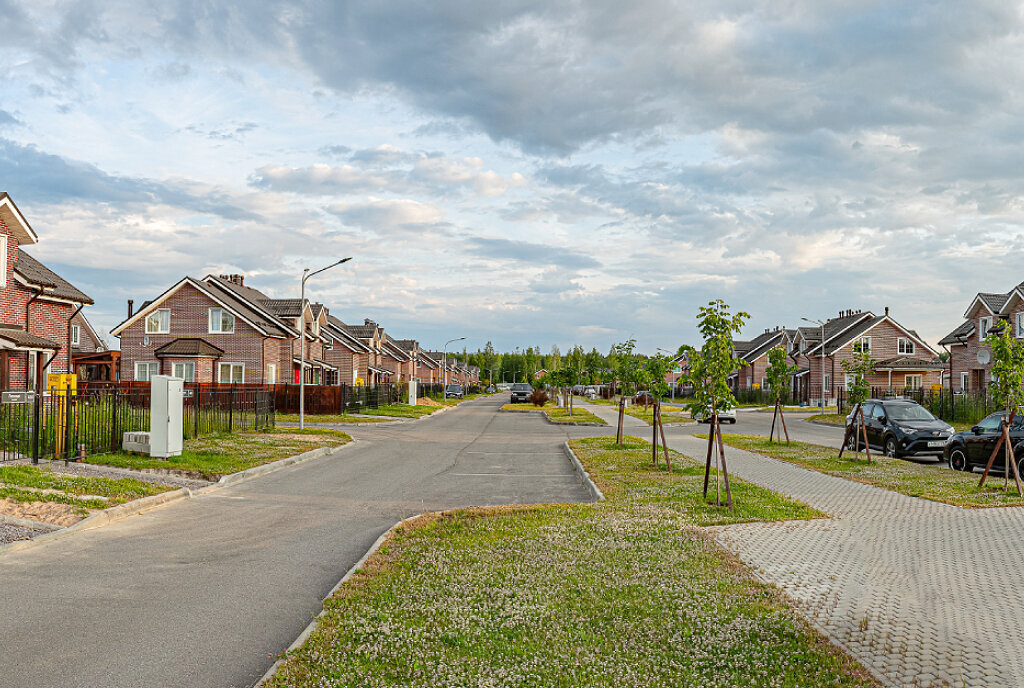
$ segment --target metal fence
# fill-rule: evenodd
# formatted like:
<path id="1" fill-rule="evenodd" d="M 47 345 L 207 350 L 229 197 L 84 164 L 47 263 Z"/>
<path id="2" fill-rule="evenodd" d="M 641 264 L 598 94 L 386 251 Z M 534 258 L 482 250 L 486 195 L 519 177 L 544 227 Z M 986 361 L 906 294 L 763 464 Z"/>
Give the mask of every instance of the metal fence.
<path id="1" fill-rule="evenodd" d="M 150 386 L 136 383 L 130 386 L 113 385 L 84 387 L 73 394 L 16 392 L 4 395 L 5 401 L 0 404 L 0 461 L 30 459 L 37 463 L 40 459 L 66 461 L 120 450 L 124 432 L 150 431 Z M 250 429 L 262 429 L 274 426 L 274 396 L 271 389 L 257 387 L 241 388 L 231 385 L 203 385 L 190 383 L 185 385 L 183 432 L 186 439 Z"/>
<path id="2" fill-rule="evenodd" d="M 870 398 L 881 399 L 905 398 L 915 401 L 939 418 L 947 422 L 975 424 L 991 413 L 1002 410 L 998 401 L 986 392 L 976 393 L 956 393 L 948 389 L 934 391 L 929 389 L 898 387 L 876 387 L 871 388 Z M 837 394 L 837 407 L 840 414 L 848 412 L 851 407 L 845 391 L 840 389 Z"/>
<path id="3" fill-rule="evenodd" d="M 396 384 L 362 385 L 358 386 L 342 385 L 305 385 L 303 406 L 306 414 L 313 415 L 327 415 L 353 413 L 368 409 L 377 409 L 385 405 L 405 403 L 408 401 L 408 383 L 398 383 Z M 277 413 L 292 414 L 299 414 L 300 386 L 295 384 L 279 384 L 273 386 L 276 401 L 275 405 Z M 439 401 L 444 399 L 444 385 L 440 383 L 417 383 L 417 397 L 422 398 L 426 397 Z M 479 384 L 463 385 L 464 394 L 475 394 L 483 391 Z"/>

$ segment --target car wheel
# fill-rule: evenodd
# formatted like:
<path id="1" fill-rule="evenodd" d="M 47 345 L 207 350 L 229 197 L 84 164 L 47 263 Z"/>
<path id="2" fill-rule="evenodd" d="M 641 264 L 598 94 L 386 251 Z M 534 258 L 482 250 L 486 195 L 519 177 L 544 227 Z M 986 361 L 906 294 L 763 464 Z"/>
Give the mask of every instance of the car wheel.
<path id="1" fill-rule="evenodd" d="M 950 452 L 949 461 L 949 466 L 952 470 L 959 471 L 967 471 L 967 461 L 965 452 L 963 448 L 957 447 Z"/>
<path id="2" fill-rule="evenodd" d="M 889 457 L 894 458 L 899 458 L 898 455 L 897 445 L 895 437 L 890 436 L 885 440 L 884 449 L 884 454 Z"/>
<path id="3" fill-rule="evenodd" d="M 735 425 L 737 419 L 733 418 L 731 419 L 729 419 L 729 423 L 733 425 Z"/>
<path id="4" fill-rule="evenodd" d="M 846 447 L 847 450 L 856 452 L 860 450 L 860 439 L 856 434 L 852 434 L 847 438 Z"/>

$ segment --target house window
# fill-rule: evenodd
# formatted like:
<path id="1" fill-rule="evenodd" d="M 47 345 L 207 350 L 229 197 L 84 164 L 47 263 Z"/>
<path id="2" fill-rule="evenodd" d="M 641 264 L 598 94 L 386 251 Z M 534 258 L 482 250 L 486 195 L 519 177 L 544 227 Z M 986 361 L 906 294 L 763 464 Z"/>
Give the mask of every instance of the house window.
<path id="1" fill-rule="evenodd" d="M 1016 319 L 1016 338 L 1024 338 L 1024 312 L 1018 312 L 1015 317 Z"/>
<path id="2" fill-rule="evenodd" d="M 967 392 L 969 388 L 969 372 L 961 372 L 961 392 Z"/>
<path id="3" fill-rule="evenodd" d="M 71 325 L 71 346 L 80 346 L 80 325 Z"/>
<path id="4" fill-rule="evenodd" d="M 910 338 L 898 338 L 898 354 L 915 355 L 915 344 Z"/>
<path id="5" fill-rule="evenodd" d="M 0 235 L 0 287 L 7 287 L 7 257 L 8 239 L 7 235 Z"/>
<path id="6" fill-rule="evenodd" d="M 870 352 L 871 348 L 871 336 L 864 336 L 858 341 L 854 348 L 855 352 Z"/>
<path id="7" fill-rule="evenodd" d="M 155 361 L 149 362 L 144 362 L 140 361 L 135 363 L 135 380 L 142 382 L 149 382 L 153 376 L 159 374 L 159 363 Z"/>
<path id="8" fill-rule="evenodd" d="M 988 331 L 992 328 L 992 318 L 988 316 L 979 318 L 979 340 L 984 341 L 988 335 Z"/>
<path id="9" fill-rule="evenodd" d="M 265 379 L 265 384 L 276 384 L 277 370 L 277 364 L 268 364 L 267 367 Z"/>
<path id="10" fill-rule="evenodd" d="M 850 391 L 857 382 L 857 376 L 854 374 L 845 374 L 845 390 Z"/>
<path id="11" fill-rule="evenodd" d="M 234 333 L 235 327 L 235 316 L 221 308 L 209 308 L 209 322 L 208 333 L 214 333 L 229 334 Z"/>
<path id="12" fill-rule="evenodd" d="M 184 382 L 195 382 L 195 362 L 188 361 L 190 362 L 175 362 L 173 365 L 173 376 L 184 380 Z"/>
<path id="13" fill-rule="evenodd" d="M 38 352 L 30 351 L 27 356 L 27 369 L 26 373 L 27 389 L 31 391 L 37 389 Z"/>
<path id="14" fill-rule="evenodd" d="M 219 374 L 218 381 L 221 383 L 226 383 L 239 384 L 244 382 L 244 364 L 240 363 L 219 363 Z"/>
<path id="15" fill-rule="evenodd" d="M 831 388 L 831 374 L 824 374 L 824 391 L 829 392 Z"/>
<path id="16" fill-rule="evenodd" d="M 909 374 L 905 376 L 905 387 L 909 389 L 921 389 L 923 385 L 923 374 Z"/>
<path id="17" fill-rule="evenodd" d="M 146 319 L 145 332 L 148 334 L 168 334 L 170 331 L 170 309 L 157 309 L 148 315 Z"/>

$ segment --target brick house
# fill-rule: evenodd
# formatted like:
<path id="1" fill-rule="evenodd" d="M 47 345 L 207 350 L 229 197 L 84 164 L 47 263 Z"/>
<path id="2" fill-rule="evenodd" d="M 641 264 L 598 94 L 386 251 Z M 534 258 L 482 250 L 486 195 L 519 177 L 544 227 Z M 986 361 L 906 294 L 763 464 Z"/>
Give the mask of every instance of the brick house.
<path id="1" fill-rule="evenodd" d="M 949 369 L 951 386 L 954 391 L 975 393 L 985 391 L 991 379 L 991 348 L 984 343 L 985 338 L 991 333 L 994 327 L 1009 326 L 1015 338 L 1024 339 L 1024 282 L 1006 293 L 978 293 L 964 314 L 964 322 L 938 342 L 949 349 L 950 354 Z"/>
<path id="2" fill-rule="evenodd" d="M 382 338 L 381 347 L 382 356 L 381 361 L 382 367 L 392 372 L 391 382 L 405 382 L 412 379 L 414 371 L 414 362 L 412 356 L 398 345 L 385 334 Z"/>
<path id="3" fill-rule="evenodd" d="M 305 370 L 307 382 L 318 382 L 334 367 L 323 360 L 324 348 L 319 332 L 327 314 L 314 313 L 310 304 L 306 303 L 305 362 L 300 366 L 299 319 L 303 309 L 298 299 L 272 299 L 245 284 L 243 275 L 209 275 L 201 280 L 187 276 L 133 313 L 129 304 L 129 317 L 110 332 L 121 340 L 121 379 L 147 382 L 153 374 L 171 374 L 195 382 L 266 384 L 288 381 L 298 382 L 300 369 Z"/>
<path id="4" fill-rule="evenodd" d="M 120 351 L 110 350 L 88 320 L 83 312 L 77 312 L 71 320 L 71 345 L 73 372 L 77 375 L 79 382 L 98 381 L 115 381 L 119 379 L 119 369 Z"/>
<path id="5" fill-rule="evenodd" d="M 433 371 L 439 368 L 437 362 L 432 360 L 421 348 L 418 341 L 411 339 L 394 339 L 390 342 L 399 348 L 409 356 L 407 379 L 415 380 L 422 383 L 433 382 Z"/>
<path id="6" fill-rule="evenodd" d="M 68 373 L 71 369 L 71 325 L 73 317 L 86 305 L 93 303 L 92 299 L 25 252 L 22 247 L 37 243 L 38 237 L 7 193 L 0 194 L 0 254 L 4 258 L 0 264 L 0 390 L 36 390 L 45 384 L 45 373 Z"/>
<path id="7" fill-rule="evenodd" d="M 338 321 L 347 332 L 358 339 L 369 349 L 367 356 L 366 374 L 363 378 L 365 384 L 370 385 L 384 384 L 394 381 L 395 373 L 384 365 L 385 354 L 383 348 L 386 337 L 383 328 L 370 319 L 364 319 L 364 325 L 349 325 Z"/>
<path id="8" fill-rule="evenodd" d="M 883 316 L 877 316 L 869 311 L 842 311 L 838 317 L 825 321 L 823 344 L 820 327 L 800 327 L 792 341 L 790 358 L 795 361 L 798 368 L 795 378 L 798 396 L 805 399 L 818 398 L 823 382 L 827 398 L 833 398 L 839 388 L 845 389 L 851 381 L 842 368 L 842 361 L 852 359 L 856 347 L 867 347 L 876 363 L 868 380 L 873 387 L 884 387 L 889 390 L 924 389 L 941 384 L 945 365 L 938 358 L 938 353 L 922 340 L 916 332 L 903 326 L 892 318 L 887 307 Z M 823 379 L 822 359 L 825 367 Z"/>
<path id="9" fill-rule="evenodd" d="M 328 314 L 321 334 L 326 338 L 325 360 L 338 369 L 338 383 L 352 386 L 363 383 L 367 379 L 368 369 L 368 360 L 371 349 L 358 338 L 351 334 L 343 323 L 337 318 Z"/>
<path id="10" fill-rule="evenodd" d="M 415 354 L 415 376 L 417 381 L 425 383 L 438 383 L 442 381 L 441 363 L 428 352 L 417 346 Z"/>
<path id="11" fill-rule="evenodd" d="M 756 387 L 764 390 L 767 385 L 767 375 L 766 370 L 769 364 L 768 353 L 776 346 L 788 347 L 790 341 L 788 331 L 782 328 L 778 327 L 773 330 L 767 329 L 761 334 L 749 341 L 733 341 L 733 352 L 735 357 L 744 359 L 750 365 L 738 367 L 731 378 L 734 390 L 752 389 Z"/>

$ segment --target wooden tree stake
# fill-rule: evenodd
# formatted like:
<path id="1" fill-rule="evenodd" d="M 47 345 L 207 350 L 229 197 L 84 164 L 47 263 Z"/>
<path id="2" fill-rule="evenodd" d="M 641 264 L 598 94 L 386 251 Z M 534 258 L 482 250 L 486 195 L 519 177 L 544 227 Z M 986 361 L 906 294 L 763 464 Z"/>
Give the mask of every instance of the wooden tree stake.
<path id="1" fill-rule="evenodd" d="M 1008 421 L 1004 419 L 1002 426 L 1002 432 L 987 463 L 979 483 L 979 488 L 983 486 L 1001 447 L 1004 449 L 1005 466 L 1004 477 L 1004 491 L 1008 485 L 1009 474 L 1012 469 L 1019 496 L 1024 496 L 1024 491 L 1015 458 L 1012 451 L 1012 443 L 1009 435 L 1009 431 L 1016 413 L 1015 411 L 1011 411 Z"/>

